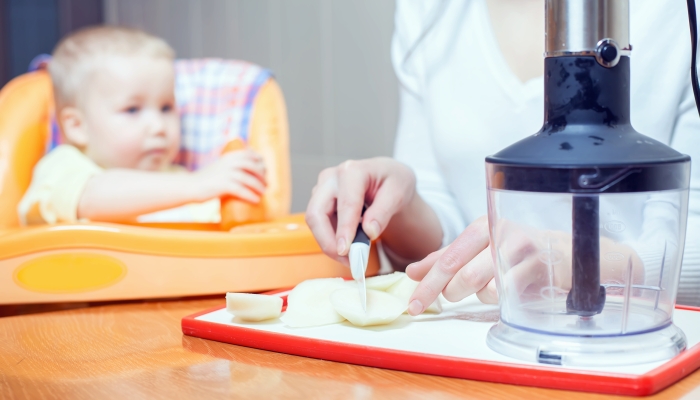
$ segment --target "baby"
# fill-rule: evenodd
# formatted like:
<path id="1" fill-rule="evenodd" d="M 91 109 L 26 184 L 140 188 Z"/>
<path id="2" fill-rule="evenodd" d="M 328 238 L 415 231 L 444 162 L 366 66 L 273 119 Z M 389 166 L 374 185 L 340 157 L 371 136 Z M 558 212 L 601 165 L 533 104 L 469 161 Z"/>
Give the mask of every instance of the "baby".
<path id="1" fill-rule="evenodd" d="M 249 149 L 225 153 L 217 161 L 193 174 L 171 164 L 179 151 L 180 124 L 174 98 L 175 78 L 173 50 L 162 40 L 137 30 L 105 26 L 84 29 L 63 39 L 55 49 L 49 68 L 54 88 L 57 121 L 68 144 L 58 146 L 40 160 L 35 167 L 31 184 L 18 206 L 20 221 L 24 224 L 71 222 L 82 220 L 113 222 L 168 220 L 195 222 L 218 222 L 220 218 L 220 197 L 229 196 L 251 203 L 259 203 L 265 188 L 265 169 L 261 156 Z"/>

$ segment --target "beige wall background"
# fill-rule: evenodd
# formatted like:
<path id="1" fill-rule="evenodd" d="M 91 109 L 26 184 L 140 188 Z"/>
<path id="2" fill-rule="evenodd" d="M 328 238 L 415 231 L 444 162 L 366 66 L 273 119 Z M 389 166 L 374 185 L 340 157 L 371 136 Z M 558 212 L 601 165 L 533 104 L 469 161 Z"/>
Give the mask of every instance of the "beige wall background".
<path id="1" fill-rule="evenodd" d="M 216 57 L 248 60 L 270 69 L 274 72 L 284 92 L 289 114 L 293 187 L 293 211 L 303 211 L 319 172 L 325 167 L 335 165 L 345 160 L 391 154 L 397 121 L 398 87 L 390 62 L 390 45 L 393 28 L 394 0 L 103 0 L 106 23 L 138 27 L 164 38 L 173 46 L 179 58 Z"/>

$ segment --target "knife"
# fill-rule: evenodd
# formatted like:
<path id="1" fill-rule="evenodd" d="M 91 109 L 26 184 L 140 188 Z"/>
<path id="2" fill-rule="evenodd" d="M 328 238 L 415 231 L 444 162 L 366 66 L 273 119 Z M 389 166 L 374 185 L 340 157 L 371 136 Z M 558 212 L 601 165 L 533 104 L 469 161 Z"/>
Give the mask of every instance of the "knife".
<path id="1" fill-rule="evenodd" d="M 366 305 L 367 301 L 366 296 L 366 291 L 365 274 L 367 266 L 371 242 L 369 238 L 363 230 L 360 223 L 357 229 L 355 237 L 349 249 L 349 259 L 352 277 L 357 283 L 361 302 L 364 311 L 366 312 Z"/>

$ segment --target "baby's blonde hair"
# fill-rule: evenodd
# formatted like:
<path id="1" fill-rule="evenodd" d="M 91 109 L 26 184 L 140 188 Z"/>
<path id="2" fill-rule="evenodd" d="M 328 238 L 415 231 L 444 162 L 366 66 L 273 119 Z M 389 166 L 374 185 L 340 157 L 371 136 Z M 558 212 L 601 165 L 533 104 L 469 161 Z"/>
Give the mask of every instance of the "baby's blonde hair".
<path id="1" fill-rule="evenodd" d="M 52 79 L 57 109 L 76 105 L 80 88 L 86 85 L 86 81 L 98 66 L 97 60 L 105 56 L 142 56 L 158 58 L 174 59 L 174 51 L 164 40 L 136 29 L 111 26 L 96 26 L 82 29 L 62 39 L 54 50 L 48 69 Z"/>

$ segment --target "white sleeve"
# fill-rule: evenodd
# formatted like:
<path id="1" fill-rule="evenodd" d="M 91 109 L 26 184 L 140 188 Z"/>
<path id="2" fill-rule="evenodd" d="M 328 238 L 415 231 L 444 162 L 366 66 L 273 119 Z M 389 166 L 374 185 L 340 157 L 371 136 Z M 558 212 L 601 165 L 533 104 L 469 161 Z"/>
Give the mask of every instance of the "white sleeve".
<path id="1" fill-rule="evenodd" d="M 423 93 L 422 55 L 419 47 L 414 47 L 423 33 L 424 27 L 431 17 L 431 12 L 439 3 L 430 1 L 397 1 L 396 11 L 395 30 L 392 45 L 392 58 L 397 77 L 400 83 L 400 111 L 394 153 L 394 158 L 412 168 L 416 176 L 418 193 L 437 215 L 443 231 L 442 246 L 452 242 L 466 226 L 466 222 L 446 181 L 434 150 L 428 114 L 426 105 L 427 101 Z M 405 58 L 410 51 L 410 58 Z"/>
<path id="2" fill-rule="evenodd" d="M 678 304 L 700 305 L 700 118 L 695 103 L 691 86 L 688 85 L 682 97 L 670 145 L 681 153 L 691 156 L 691 173 L 688 210 L 688 218 L 685 245 L 678 298 Z"/>

